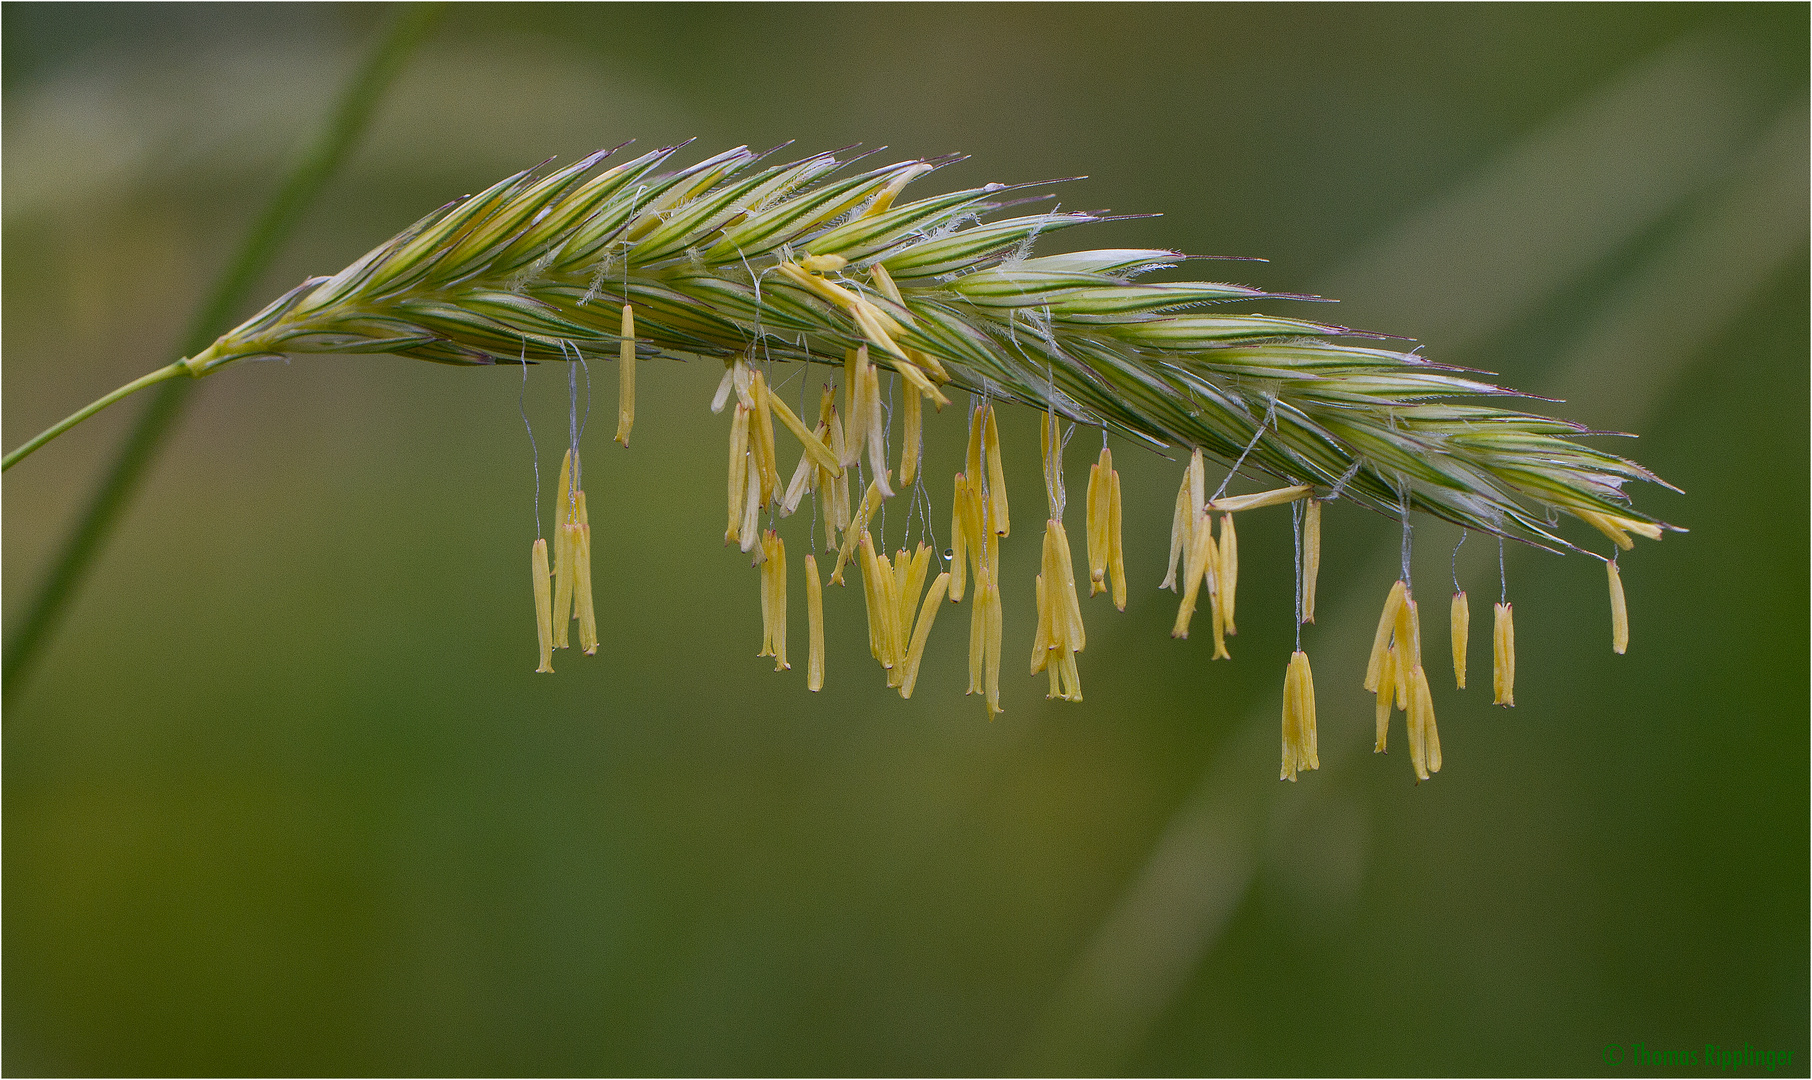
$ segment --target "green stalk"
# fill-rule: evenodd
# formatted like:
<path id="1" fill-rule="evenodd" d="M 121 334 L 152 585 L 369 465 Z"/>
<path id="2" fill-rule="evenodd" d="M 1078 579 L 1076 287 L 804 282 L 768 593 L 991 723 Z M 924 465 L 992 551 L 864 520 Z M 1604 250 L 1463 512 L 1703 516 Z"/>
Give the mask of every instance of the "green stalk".
<path id="1" fill-rule="evenodd" d="M 184 355 L 193 356 L 224 332 L 249 291 L 369 123 L 379 102 L 439 13 L 440 4 L 413 4 L 400 8 L 381 41 L 355 75 L 323 131 L 296 164 L 218 281 L 183 344 Z M 4 469 L 114 401 L 155 383 L 161 383 L 104 475 L 87 509 L 56 558 L 43 585 L 27 607 L 18 630 L 8 639 L 0 665 L 0 691 L 10 698 L 28 664 L 42 646 L 157 451 L 161 448 L 193 389 L 192 381 L 168 381 L 188 369 L 179 361 L 132 382 L 79 411 L 5 457 Z"/>
<path id="2" fill-rule="evenodd" d="M 103 396 L 64 419 L 5 456 L 0 465 L 0 472 L 5 471 L 24 458 L 59 435 L 110 405 L 140 390 L 179 375 L 188 374 L 184 361 L 178 361 L 132 381 Z"/>

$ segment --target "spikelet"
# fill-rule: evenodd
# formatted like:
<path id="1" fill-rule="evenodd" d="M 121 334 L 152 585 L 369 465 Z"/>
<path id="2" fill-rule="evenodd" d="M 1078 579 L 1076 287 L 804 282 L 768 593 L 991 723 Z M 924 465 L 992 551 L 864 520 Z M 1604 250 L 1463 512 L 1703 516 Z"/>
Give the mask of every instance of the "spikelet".
<path id="1" fill-rule="evenodd" d="M 1494 606 L 1494 631 L 1493 635 L 1494 655 L 1494 704 L 1509 707 L 1514 707 L 1515 648 L 1512 604 L 1499 603 Z"/>
<path id="2" fill-rule="evenodd" d="M 575 601 L 581 648 L 585 655 L 595 655 L 598 648 L 598 640 L 591 571 L 591 541 L 585 493 L 581 491 L 577 496 L 577 549 L 574 556 L 575 572 Z"/>
<path id="3" fill-rule="evenodd" d="M 1625 653 L 1627 649 L 1629 631 L 1627 610 L 1624 590 L 1616 559 L 1606 561 L 1612 618 L 1612 647 L 1614 652 L 1620 655 Z"/>
<path id="4" fill-rule="evenodd" d="M 539 655 L 539 663 L 535 673 L 553 673 L 552 661 L 553 639 L 551 581 L 547 543 L 544 538 L 537 538 L 532 545 L 531 562 L 532 581 L 536 615 Z"/>
<path id="5" fill-rule="evenodd" d="M 804 560 L 807 589 L 808 643 L 807 687 L 810 692 L 819 692 L 824 684 L 825 666 L 825 646 L 823 616 L 823 589 L 814 555 L 808 552 Z"/>
<path id="6" fill-rule="evenodd" d="M 1380 684 L 1380 673 L 1385 653 L 1389 646 L 1397 620 L 1398 610 L 1406 595 L 1406 584 L 1401 580 L 1394 582 L 1389 592 L 1377 627 L 1364 681 L 1364 689 L 1376 693 Z"/>
<path id="7" fill-rule="evenodd" d="M 1301 622 L 1314 624 L 1316 588 L 1319 571 L 1322 501 L 1311 498 L 1306 501 L 1302 529 L 1302 557 Z"/>
<path id="8" fill-rule="evenodd" d="M 1464 689 L 1466 685 L 1468 636 L 1469 632 L 1469 604 L 1466 592 L 1461 590 L 1454 594 L 1451 605 L 1450 630 L 1453 665 L 1457 689 Z"/>
<path id="9" fill-rule="evenodd" d="M 619 355 L 619 402 L 618 425 L 614 439 L 627 448 L 635 414 L 635 327 L 632 305 L 625 303 L 622 310 L 620 334 L 621 340 Z"/>

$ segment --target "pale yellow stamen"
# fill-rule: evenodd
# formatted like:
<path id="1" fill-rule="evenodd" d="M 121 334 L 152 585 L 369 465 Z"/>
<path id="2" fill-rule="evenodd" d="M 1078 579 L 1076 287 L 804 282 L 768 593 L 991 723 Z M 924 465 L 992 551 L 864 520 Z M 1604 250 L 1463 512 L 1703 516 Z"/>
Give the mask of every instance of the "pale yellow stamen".
<path id="1" fill-rule="evenodd" d="M 984 482 L 983 463 L 983 429 L 985 425 L 982 408 L 978 405 L 971 415 L 965 459 L 964 475 L 969 478 L 969 483 L 979 491 Z"/>
<path id="2" fill-rule="evenodd" d="M 1398 652 L 1395 668 L 1396 676 L 1396 707 L 1405 713 L 1409 710 L 1413 670 L 1420 667 L 1419 619 L 1415 603 L 1412 598 L 1407 597 L 1399 607 L 1393 643 Z"/>
<path id="3" fill-rule="evenodd" d="M 1406 722 L 1412 767 L 1419 782 L 1428 779 L 1430 774 L 1427 736 L 1428 730 L 1427 717 L 1432 714 L 1426 703 L 1427 683 L 1421 666 L 1417 665 L 1408 674 L 1406 681 L 1409 688 L 1409 701 L 1406 710 Z"/>
<path id="4" fill-rule="evenodd" d="M 1375 753 L 1387 753 L 1386 748 L 1390 716 L 1393 704 L 1396 681 L 1395 668 L 1398 652 L 1393 645 L 1385 650 L 1380 669 L 1380 688 L 1375 700 Z"/>
<path id="5" fill-rule="evenodd" d="M 1238 568 L 1237 539 L 1232 514 L 1222 514 L 1219 542 L 1220 567 L 1219 586 L 1221 621 L 1227 635 L 1236 634 L 1234 615 Z"/>
<path id="6" fill-rule="evenodd" d="M 1514 707 L 1515 649 L 1512 604 L 1500 603 L 1494 606 L 1494 704 L 1509 707 Z"/>
<path id="7" fill-rule="evenodd" d="M 975 573 L 975 596 L 972 603 L 969 651 L 969 667 L 970 679 L 967 694 L 976 694 L 984 692 L 987 631 L 986 583 L 989 575 L 985 567 Z"/>
<path id="8" fill-rule="evenodd" d="M 1419 704 L 1421 716 L 1419 723 L 1424 743 L 1424 762 L 1428 773 L 1438 773 L 1442 767 L 1442 756 L 1431 692 L 1425 672 L 1421 665 L 1414 669 L 1415 690 L 1414 694 Z"/>
<path id="9" fill-rule="evenodd" d="M 779 508 L 782 517 L 789 516 L 794 513 L 806 494 L 816 489 L 818 478 L 826 472 L 816 461 L 812 452 L 808 449 L 802 452 L 800 459 L 780 501 Z M 809 442 L 818 446 L 824 455 L 828 456 L 827 440 L 828 432 L 822 423 Z"/>
<path id="10" fill-rule="evenodd" d="M 1122 544 L 1121 488 L 1117 471 L 1109 470 L 1110 491 L 1108 528 L 1110 547 L 1110 570 L 1111 600 L 1116 609 L 1123 612 L 1126 608 L 1127 590 Z"/>
<path id="11" fill-rule="evenodd" d="M 1035 575 L 1036 630 L 1030 660 L 1030 674 L 1036 674 L 1046 669 L 1052 644 L 1052 621 L 1045 574 Z"/>
<path id="12" fill-rule="evenodd" d="M 879 507 L 882 500 L 879 489 L 875 482 L 871 482 L 849 523 L 844 529 L 841 546 L 829 582 L 834 585 L 843 585 L 842 570 L 855 553 L 859 535 L 865 535 L 868 522 L 874 510 Z"/>
<path id="13" fill-rule="evenodd" d="M 575 554 L 575 596 L 581 648 L 586 655 L 595 655 L 598 647 L 597 629 L 591 575 L 591 542 L 585 492 L 579 492 L 577 496 L 577 550 Z"/>
<path id="14" fill-rule="evenodd" d="M 906 571 L 901 607 L 901 641 L 909 647 L 914 628 L 914 613 L 917 608 L 930 567 L 932 552 L 929 546 L 921 542 L 913 553 Z M 901 556 L 905 557 L 905 549 L 901 548 Z"/>
<path id="15" fill-rule="evenodd" d="M 747 488 L 748 436 L 748 423 L 750 410 L 739 402 L 734 410 L 729 449 L 728 480 L 728 521 L 724 540 L 725 544 L 739 542 L 743 508 Z"/>
<path id="16" fill-rule="evenodd" d="M 1292 654 L 1287 668 L 1282 713 L 1282 763 L 1280 779 L 1295 782 L 1300 771 L 1319 769 L 1317 724 L 1312 672 L 1306 654 L 1299 650 Z"/>
<path id="17" fill-rule="evenodd" d="M 909 389 L 905 396 L 899 471 L 899 484 L 904 488 L 910 486 L 916 477 L 922 450 L 923 435 L 922 418 L 922 397 L 917 391 Z"/>
<path id="18" fill-rule="evenodd" d="M 1107 534 L 1109 514 L 1107 508 L 1107 499 L 1110 486 L 1111 453 L 1104 447 L 1098 461 L 1090 467 L 1085 503 L 1085 539 L 1091 597 L 1107 590 L 1106 577 L 1110 546 Z"/>
<path id="19" fill-rule="evenodd" d="M 773 400 L 767 389 L 764 375 L 757 371 L 752 378 L 751 395 L 754 400 L 754 422 L 751 429 L 751 452 L 760 477 L 759 505 L 763 507 L 768 505 L 780 483 L 777 460 L 772 406 Z"/>
<path id="20" fill-rule="evenodd" d="M 887 419 L 882 407 L 879 386 L 879 373 L 877 367 L 869 366 L 864 373 L 865 393 L 864 416 L 866 424 L 866 442 L 869 465 L 883 497 L 892 497 L 894 492 L 889 482 L 889 472 L 885 449 L 885 438 L 887 430 Z"/>
<path id="21" fill-rule="evenodd" d="M 884 631 L 882 623 L 884 608 L 884 598 L 879 589 L 880 570 L 870 534 L 863 528 L 858 542 L 859 552 L 859 568 L 861 572 L 867 618 L 871 656 L 885 667 L 884 652 Z"/>
<path id="22" fill-rule="evenodd" d="M 1310 485 L 1297 485 L 1248 495 L 1227 497 L 1211 501 L 1209 508 L 1217 512 L 1236 512 L 1289 503 L 1305 497 L 1313 490 Z"/>
<path id="23" fill-rule="evenodd" d="M 1633 541 L 1628 534 L 1632 532 L 1652 540 L 1660 540 L 1663 530 L 1658 524 L 1615 515 L 1582 510 L 1572 510 L 1576 515 L 1602 532 L 1622 550 L 1633 550 Z"/>
<path id="24" fill-rule="evenodd" d="M 1190 530 L 1191 544 L 1185 567 L 1184 591 L 1172 633 L 1174 638 L 1187 638 L 1190 626 L 1197 604 L 1198 595 L 1206 574 L 1214 563 L 1218 562 L 1218 554 L 1214 540 L 1211 520 L 1206 513 L 1198 510 Z"/>
<path id="25" fill-rule="evenodd" d="M 786 558 L 784 542 L 773 530 L 767 532 L 768 557 L 766 567 L 770 575 L 773 627 L 772 636 L 775 671 L 790 670 L 790 665 L 787 658 L 787 599 Z"/>
<path id="26" fill-rule="evenodd" d="M 623 306 L 621 324 L 619 403 L 619 416 L 615 440 L 627 447 L 635 413 L 635 330 L 632 306 L 627 303 Z"/>
<path id="27" fill-rule="evenodd" d="M 532 545 L 531 562 L 532 581 L 536 614 L 539 655 L 539 663 L 535 673 L 553 673 L 552 660 L 553 641 L 551 575 L 547 543 L 544 538 L 537 538 Z"/>
<path id="28" fill-rule="evenodd" d="M 1451 607 L 1450 630 L 1452 649 L 1452 656 L 1457 688 L 1463 690 L 1466 685 L 1467 653 L 1469 630 L 1469 604 L 1466 592 L 1462 590 L 1454 594 Z"/>
<path id="29" fill-rule="evenodd" d="M 570 644 L 570 624 L 572 620 L 575 577 L 575 559 L 579 529 L 575 520 L 576 496 L 571 485 L 572 475 L 580 464 L 571 448 L 564 456 L 557 490 L 554 581 L 553 638 L 554 648 L 568 648 Z"/>
<path id="30" fill-rule="evenodd" d="M 839 463 L 845 468 L 855 465 L 859 459 L 866 437 L 863 414 L 865 403 L 865 378 L 868 365 L 868 356 L 866 345 L 855 349 L 846 349 L 844 377 L 846 423 L 843 430 L 844 444 L 839 456 Z"/>
<path id="31" fill-rule="evenodd" d="M 832 455 L 824 443 L 821 433 L 809 432 L 802 421 L 778 396 L 765 389 L 768 405 L 772 412 L 800 443 L 806 454 L 819 466 L 829 471 L 834 475 L 840 474 L 842 466 Z"/>
<path id="32" fill-rule="evenodd" d="M 848 264 L 848 259 L 840 255 L 832 254 L 812 255 L 799 260 L 799 265 L 808 272 L 818 274 L 838 271 L 844 269 Z"/>
<path id="33" fill-rule="evenodd" d="M 965 594 L 967 579 L 967 530 L 965 526 L 964 504 L 967 498 L 967 480 L 964 474 L 957 472 L 954 482 L 951 531 L 951 581 L 949 587 L 950 602 L 960 602 Z"/>
<path id="34" fill-rule="evenodd" d="M 951 576 L 948 571 L 938 575 L 925 597 L 917 618 L 905 664 L 905 672 L 900 685 L 901 697 L 909 699 L 913 693 L 926 644 L 936 616 L 947 591 Z"/>
<path id="35" fill-rule="evenodd" d="M 739 525 L 740 547 L 741 552 L 759 551 L 760 528 L 759 523 L 760 497 L 762 493 L 761 471 L 752 461 L 747 471 L 747 481 L 742 519 Z M 756 556 L 756 564 L 765 559 L 765 552 Z M 756 456 L 752 451 L 751 458 Z"/>
<path id="36" fill-rule="evenodd" d="M 998 537 L 1009 536 L 1009 511 L 999 437 L 993 408 L 990 403 L 984 409 L 983 449 L 987 460 L 987 489 L 989 526 Z"/>
<path id="37" fill-rule="evenodd" d="M 1399 579 L 1391 587 L 1378 623 L 1363 685 L 1366 691 L 1376 692 L 1380 684 L 1380 670 L 1396 624 L 1398 609 L 1405 599 L 1407 585 Z"/>
<path id="38" fill-rule="evenodd" d="M 1177 493 L 1173 509 L 1173 519 L 1167 575 L 1160 585 L 1160 589 L 1169 589 L 1174 592 L 1178 590 L 1177 575 L 1179 567 L 1183 565 L 1193 545 L 1191 533 L 1194 516 L 1189 507 L 1189 481 L 1187 473 Z"/>
<path id="39" fill-rule="evenodd" d="M 1320 543 L 1322 504 L 1320 500 L 1309 499 L 1305 509 L 1302 538 L 1303 546 L 1302 565 L 1302 609 L 1301 622 L 1314 624 L 1315 598 L 1320 559 Z"/>
<path id="40" fill-rule="evenodd" d="M 1003 625 L 1002 599 L 1000 590 L 996 582 L 994 569 L 992 567 L 981 591 L 986 613 L 986 645 L 984 660 L 986 688 L 985 699 L 990 718 L 1001 711 L 999 682 L 1002 659 Z"/>
<path id="41" fill-rule="evenodd" d="M 804 561 L 807 584 L 808 648 L 807 687 L 813 693 L 821 690 L 824 682 L 825 666 L 822 585 L 814 555 L 808 552 Z"/>
<path id="42" fill-rule="evenodd" d="M 1612 637 L 1613 651 L 1618 654 L 1624 654 L 1627 649 L 1629 631 L 1627 610 L 1624 590 L 1617 562 L 1614 559 L 1606 562 L 1608 577 L 1612 618 Z"/>
<path id="43" fill-rule="evenodd" d="M 828 490 L 827 524 L 841 535 L 849 526 L 851 519 L 850 488 L 850 474 L 846 467 L 835 473 L 825 470 L 820 473 L 820 490 Z M 844 459 L 845 442 L 843 428 L 835 407 L 828 408 L 828 435 L 827 444 L 833 458 L 840 462 Z M 826 550 L 835 550 L 830 529 L 826 531 Z"/>

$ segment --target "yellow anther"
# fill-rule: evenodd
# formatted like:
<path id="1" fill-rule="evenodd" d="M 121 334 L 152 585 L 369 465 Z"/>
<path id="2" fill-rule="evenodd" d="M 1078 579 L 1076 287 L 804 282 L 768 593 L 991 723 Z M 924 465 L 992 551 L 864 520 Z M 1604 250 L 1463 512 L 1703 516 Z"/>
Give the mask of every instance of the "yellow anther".
<path id="1" fill-rule="evenodd" d="M 836 585 L 843 585 L 842 570 L 855 553 L 859 535 L 866 535 L 867 524 L 874 510 L 879 507 L 882 500 L 878 486 L 872 481 L 861 502 L 856 508 L 851 520 L 844 529 L 842 541 L 829 583 Z"/>
<path id="2" fill-rule="evenodd" d="M 1047 411 L 1040 420 L 1041 448 L 1041 461 L 1047 500 L 1047 516 L 1054 519 L 1061 519 L 1065 508 L 1066 496 L 1062 471 L 1062 443 L 1058 420 L 1054 411 Z"/>
<path id="3" fill-rule="evenodd" d="M 805 494 L 817 489 L 819 476 L 824 473 L 809 446 L 815 444 L 824 456 L 828 457 L 827 430 L 822 424 L 807 442 L 807 448 L 803 450 L 795 470 L 780 501 L 779 507 L 781 516 L 789 516 L 796 511 Z"/>
<path id="4" fill-rule="evenodd" d="M 1635 533 L 1652 540 L 1659 540 L 1663 531 L 1661 525 L 1616 515 L 1583 510 L 1572 510 L 1576 515 L 1599 530 L 1623 550 L 1632 550 L 1634 545 L 1628 533 Z"/>
<path id="5" fill-rule="evenodd" d="M 809 431 L 803 422 L 779 396 L 767 391 L 764 383 L 765 395 L 772 415 L 778 419 L 800 443 L 805 452 L 817 465 L 830 471 L 835 475 L 841 472 L 842 466 L 830 453 L 823 440 L 823 434 Z"/>
<path id="6" fill-rule="evenodd" d="M 1029 667 L 1030 674 L 1036 674 L 1047 669 L 1053 636 L 1051 614 L 1046 584 L 1047 576 L 1042 573 L 1035 576 L 1035 595 L 1036 627 Z"/>
<path id="7" fill-rule="evenodd" d="M 915 480 L 922 451 L 923 434 L 922 419 L 922 398 L 919 392 L 909 388 L 905 396 L 900 463 L 898 473 L 900 486 L 909 487 Z"/>
<path id="8" fill-rule="evenodd" d="M 1391 587 L 1378 623 L 1363 685 L 1367 691 L 1376 692 L 1380 684 L 1380 671 L 1396 625 L 1398 610 L 1406 596 L 1406 584 L 1398 579 Z"/>
<path id="9" fill-rule="evenodd" d="M 1457 689 L 1464 689 L 1466 684 L 1467 654 L 1469 627 L 1469 604 L 1466 592 L 1462 590 L 1454 594 L 1451 606 L 1450 630 L 1453 664 Z"/>
<path id="10" fill-rule="evenodd" d="M 585 493 L 581 491 L 577 496 L 577 549 L 575 553 L 575 600 L 581 648 L 586 655 L 595 655 L 599 644 L 598 640 L 591 572 L 591 541 Z"/>
<path id="11" fill-rule="evenodd" d="M 960 602 L 964 596 L 967 580 L 967 555 L 968 539 L 964 511 L 967 498 L 967 480 L 964 474 L 957 472 L 954 482 L 951 533 L 951 580 L 949 588 L 949 597 L 952 602 Z"/>
<path id="12" fill-rule="evenodd" d="M 1500 603 L 1494 606 L 1494 704 L 1510 707 L 1514 705 L 1515 648 L 1512 604 Z"/>
<path id="13" fill-rule="evenodd" d="M 1122 544 L 1121 488 L 1117 471 L 1110 470 L 1109 522 L 1108 527 L 1110 546 L 1110 570 L 1111 599 L 1116 609 L 1124 612 L 1127 600 L 1127 589 Z"/>
<path id="14" fill-rule="evenodd" d="M 927 641 L 939 608 L 945 597 L 951 577 L 949 571 L 938 574 L 926 596 L 919 611 L 905 663 L 905 668 L 899 689 L 902 698 L 910 698 L 914 689 Z"/>
<path id="15" fill-rule="evenodd" d="M 768 506 L 780 484 L 777 461 L 773 417 L 774 398 L 768 393 L 765 378 L 761 372 L 755 372 L 751 381 L 751 394 L 754 404 L 753 424 L 750 431 L 752 457 L 758 471 L 760 483 L 758 504 L 762 507 Z"/>
<path id="16" fill-rule="evenodd" d="M 626 303 L 622 308 L 619 366 L 619 416 L 615 440 L 627 448 L 635 412 L 635 328 L 632 305 Z"/>
<path id="17" fill-rule="evenodd" d="M 1627 651 L 1629 631 L 1627 610 L 1624 590 L 1617 562 L 1613 559 L 1606 562 L 1609 586 L 1612 620 L 1612 644 L 1614 652 L 1621 655 Z"/>
<path id="18" fill-rule="evenodd" d="M 1302 531 L 1302 607 L 1301 622 L 1314 623 L 1316 588 L 1319 568 L 1322 504 L 1320 500 L 1308 499 L 1305 509 Z"/>
<path id="19" fill-rule="evenodd" d="M 1010 526 L 1009 511 L 999 437 L 992 404 L 987 404 L 984 408 L 983 450 L 986 457 L 987 471 L 987 525 L 997 537 L 1009 536 Z"/>
<path id="20" fill-rule="evenodd" d="M 1299 771 L 1319 769 L 1315 699 L 1311 669 L 1306 654 L 1299 650 L 1292 654 L 1287 669 L 1282 711 L 1282 763 L 1280 779 L 1295 782 Z"/>
<path id="21" fill-rule="evenodd" d="M 1238 568 L 1237 539 L 1232 514 L 1222 514 L 1219 540 L 1220 572 L 1218 583 L 1221 623 L 1227 636 L 1236 634 L 1234 615 Z"/>
<path id="22" fill-rule="evenodd" d="M 882 497 L 892 497 L 894 492 L 889 482 L 889 470 L 885 451 L 886 417 L 882 409 L 879 387 L 878 369 L 871 365 L 864 372 L 864 418 L 866 425 L 866 442 L 868 461 Z"/>
<path id="23" fill-rule="evenodd" d="M 1208 507 L 1217 512 L 1236 512 L 1289 503 L 1304 498 L 1313 491 L 1310 485 L 1295 485 L 1290 487 L 1281 488 L 1248 495 L 1227 497 L 1213 500 Z"/>
<path id="24" fill-rule="evenodd" d="M 1380 669 L 1379 688 L 1375 701 L 1375 753 L 1386 753 L 1387 738 L 1396 682 L 1396 670 L 1397 650 L 1392 647 L 1385 649 Z"/>
<path id="25" fill-rule="evenodd" d="M 1441 771 L 1443 760 L 1430 687 L 1423 668 L 1419 666 L 1414 669 L 1415 692 L 1421 711 L 1420 725 L 1423 733 L 1425 767 L 1430 774 Z"/>
<path id="26" fill-rule="evenodd" d="M 1107 590 L 1106 577 L 1111 545 L 1108 536 L 1109 513 L 1107 503 L 1110 488 L 1111 454 L 1105 446 L 1098 461 L 1090 467 L 1085 503 L 1085 540 L 1091 597 Z"/>
<path id="27" fill-rule="evenodd" d="M 769 530 L 764 540 L 768 556 L 763 566 L 769 577 L 772 619 L 772 647 L 776 672 L 791 669 L 787 657 L 787 599 L 786 558 L 783 540 L 774 531 Z"/>
<path id="28" fill-rule="evenodd" d="M 539 654 L 537 673 L 553 673 L 552 661 L 553 637 L 551 583 L 551 576 L 547 543 L 544 538 L 537 538 L 532 545 L 531 562 L 532 582 L 534 593 Z"/>
<path id="29" fill-rule="evenodd" d="M 842 256 L 834 254 L 808 256 L 799 260 L 799 264 L 805 271 L 816 274 L 835 272 L 844 269 L 848 264 L 848 259 Z"/>
<path id="30" fill-rule="evenodd" d="M 1196 609 L 1199 591 L 1206 575 L 1218 561 L 1218 554 L 1214 540 L 1211 520 L 1206 512 L 1197 510 L 1190 531 L 1191 546 L 1185 564 L 1184 591 L 1172 633 L 1175 638 L 1187 638 L 1193 615 Z"/>
<path id="31" fill-rule="evenodd" d="M 728 468 L 728 516 L 724 543 L 729 544 L 739 541 L 747 483 L 749 409 L 739 402 L 734 411 L 730 438 Z"/>
<path id="32" fill-rule="evenodd" d="M 807 689 L 815 693 L 823 687 L 825 667 L 822 585 L 814 555 L 809 552 L 804 559 L 807 587 L 808 646 Z"/>

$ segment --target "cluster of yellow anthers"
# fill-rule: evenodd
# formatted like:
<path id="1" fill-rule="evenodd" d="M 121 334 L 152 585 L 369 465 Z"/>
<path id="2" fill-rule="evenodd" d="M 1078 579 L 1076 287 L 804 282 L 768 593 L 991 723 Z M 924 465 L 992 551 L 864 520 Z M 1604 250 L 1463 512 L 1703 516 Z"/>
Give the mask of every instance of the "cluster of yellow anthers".
<path id="1" fill-rule="evenodd" d="M 532 546 L 532 579 L 536 608 L 539 648 L 538 673 L 553 673 L 552 654 L 555 648 L 569 648 L 572 621 L 578 620 L 580 645 L 586 655 L 596 655 L 598 641 L 591 577 L 591 543 L 585 496 L 581 488 L 581 462 L 576 450 L 568 448 L 561 467 L 555 504 L 557 519 L 554 538 L 554 564 L 550 574 L 547 539 L 538 537 Z"/>
<path id="2" fill-rule="evenodd" d="M 835 387 L 824 388 L 816 427 L 808 429 L 743 356 L 730 361 L 711 407 L 721 413 L 734 393 L 728 466 L 726 543 L 736 543 L 759 566 L 763 637 L 760 655 L 788 671 L 786 553 L 777 531 L 759 527 L 764 509 L 790 516 L 808 493 L 822 497 L 828 536 L 838 555 L 828 582 L 839 586 L 852 560 L 861 570 L 871 653 L 903 698 L 911 697 L 931 629 L 942 601 L 960 602 L 973 584 L 969 693 L 983 695 L 990 716 L 999 712 L 1002 623 L 998 541 L 1010 533 L 1010 516 L 994 408 L 985 402 L 972 415 L 964 469 L 954 480 L 951 563 L 925 586 L 936 554 L 925 542 L 890 556 L 876 550 L 869 520 L 893 491 L 877 365 L 865 344 L 846 351 L 842 410 Z M 1225 498 L 1207 496 L 1205 455 L 1194 449 L 1175 501 L 1167 576 L 1160 586 L 1181 593 L 1172 636 L 1186 639 L 1203 589 L 1208 593 L 1214 659 L 1230 658 L 1225 639 L 1234 635 L 1238 566 L 1236 512 L 1302 501 L 1296 623 L 1313 623 L 1323 507 L 1308 484 Z M 1029 670 L 1048 674 L 1050 699 L 1083 700 L 1076 656 L 1087 644 L 1069 542 L 1063 523 L 1066 500 L 1059 419 L 1049 410 L 1040 428 L 1048 516 L 1040 570 L 1034 582 L 1038 620 Z M 545 539 L 536 539 L 532 555 L 542 672 L 551 672 L 552 649 L 567 647 L 573 619 L 587 655 L 598 648 L 590 578 L 590 535 L 577 448 L 568 450 L 560 471 L 553 568 Z M 1413 766 L 1418 782 L 1441 770 L 1442 754 L 1422 653 L 1418 607 L 1405 580 L 1397 580 L 1386 597 L 1363 684 L 1376 695 L 1376 752 L 1385 752 L 1391 706 L 1405 713 Z M 908 383 L 897 477 L 903 489 L 918 479 L 924 402 L 949 403 L 934 382 L 948 379 L 935 359 L 896 345 L 897 323 L 872 303 L 817 275 L 843 266 L 835 255 L 780 264 L 781 273 L 844 307 Z M 1117 610 L 1126 605 L 1119 476 L 1105 445 L 1089 476 L 1086 516 L 1090 596 L 1108 591 Z M 1308 656 L 1298 647 L 1285 670 L 1281 780 L 1319 768 L 1313 678 Z M 825 671 L 823 587 L 814 553 L 805 556 L 809 645 L 806 683 L 813 692 L 822 689 Z M 1514 705 L 1514 632 L 1511 605 L 1499 602 L 1494 611 L 1494 705 Z M 635 331 L 632 308 L 623 306 L 617 441 L 627 445 L 634 418 Z M 1452 656 L 1457 687 L 1465 689 L 1469 608 L 1465 591 L 1456 591 L 1451 607 Z M 1658 538 L 1660 527 L 1625 518 L 1591 514 L 1587 519 L 1626 550 L 1631 531 Z M 1627 613 L 1616 560 L 1607 560 L 1616 653 L 1627 648 Z M 782 486 L 775 437 L 776 418 L 803 447 L 798 466 Z M 865 458 L 873 478 L 858 504 L 851 504 L 849 471 Z M 887 293 L 891 284 L 877 266 L 876 280 Z"/>

